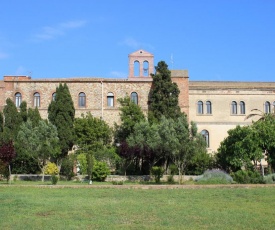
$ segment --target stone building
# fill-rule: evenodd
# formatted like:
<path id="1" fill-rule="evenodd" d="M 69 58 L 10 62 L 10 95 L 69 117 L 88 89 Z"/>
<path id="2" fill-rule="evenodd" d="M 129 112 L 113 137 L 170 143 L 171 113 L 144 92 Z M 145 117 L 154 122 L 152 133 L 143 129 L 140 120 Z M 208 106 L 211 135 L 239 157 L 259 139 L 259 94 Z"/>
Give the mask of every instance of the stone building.
<path id="1" fill-rule="evenodd" d="M 133 101 L 141 106 L 142 110 L 147 114 L 148 106 L 148 97 L 150 89 L 152 85 L 152 79 L 149 74 L 154 72 L 154 55 L 143 50 L 139 50 L 129 54 L 129 74 L 127 79 L 116 79 L 85 77 L 87 78 L 33 79 L 28 76 L 4 76 L 4 78 L 0 83 L 0 109 L 4 108 L 6 98 L 12 98 L 18 108 L 22 101 L 26 101 L 28 107 L 38 107 L 40 113 L 43 118 L 47 118 L 47 109 L 50 102 L 54 100 L 56 87 L 61 83 L 66 83 L 69 87 L 76 111 L 76 116 L 80 116 L 82 113 L 91 112 L 94 116 L 102 118 L 112 126 L 115 122 L 119 123 L 119 106 L 116 99 L 129 95 Z M 229 82 L 189 81 L 188 70 L 171 70 L 172 81 L 176 83 L 180 90 L 179 101 L 179 105 L 182 111 L 188 115 L 189 119 L 197 123 L 199 131 L 203 133 L 208 144 L 208 151 L 214 153 L 217 149 L 220 143 L 226 136 L 228 130 L 238 125 L 250 124 L 252 120 L 245 120 L 245 117 L 251 110 L 256 108 L 269 113 L 275 106 L 275 82 Z"/>

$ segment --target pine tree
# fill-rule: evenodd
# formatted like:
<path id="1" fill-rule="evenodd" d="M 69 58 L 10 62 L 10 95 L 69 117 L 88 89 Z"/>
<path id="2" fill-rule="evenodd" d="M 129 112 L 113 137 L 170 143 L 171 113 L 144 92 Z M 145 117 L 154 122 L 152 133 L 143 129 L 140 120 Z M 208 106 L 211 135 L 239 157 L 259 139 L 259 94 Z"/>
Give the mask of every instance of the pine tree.
<path id="1" fill-rule="evenodd" d="M 71 96 L 67 84 L 65 83 L 64 85 L 60 84 L 56 89 L 56 95 L 55 100 L 53 100 L 50 104 L 48 108 L 48 117 L 49 121 L 57 127 L 59 140 L 60 140 L 60 145 L 63 157 L 67 155 L 69 150 L 71 150 L 74 144 L 74 124 L 75 110 Z"/>
<path id="2" fill-rule="evenodd" d="M 173 83 L 171 79 L 171 73 L 167 65 L 164 61 L 160 61 L 156 67 L 155 66 L 156 73 L 151 75 L 153 79 L 152 87 L 149 98 L 149 111 L 148 118 L 150 122 L 156 121 L 160 121 L 161 117 L 163 116 L 174 119 L 180 116 L 181 113 L 180 108 L 178 105 L 178 97 L 180 92 L 176 83 Z"/>
<path id="3" fill-rule="evenodd" d="M 37 107 L 35 107 L 35 109 L 30 108 L 28 109 L 28 113 L 27 115 L 29 120 L 31 121 L 33 126 L 36 127 L 34 126 L 38 126 L 40 120 L 42 120 L 41 116 Z"/>

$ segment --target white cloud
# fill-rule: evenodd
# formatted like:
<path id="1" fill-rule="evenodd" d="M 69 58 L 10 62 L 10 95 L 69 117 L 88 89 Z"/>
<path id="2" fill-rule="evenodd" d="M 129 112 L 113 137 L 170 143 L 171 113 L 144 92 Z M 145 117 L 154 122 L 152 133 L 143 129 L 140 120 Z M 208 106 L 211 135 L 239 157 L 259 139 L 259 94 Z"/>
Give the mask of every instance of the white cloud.
<path id="1" fill-rule="evenodd" d="M 116 71 L 112 71 L 110 74 L 111 77 L 116 78 L 127 78 L 127 74 L 126 74 L 122 72 Z"/>
<path id="2" fill-rule="evenodd" d="M 133 38 L 129 37 L 125 39 L 123 40 L 125 41 L 123 41 L 119 44 L 127 46 L 134 49 L 138 49 L 147 48 L 152 49 L 154 48 L 151 44 L 140 42 Z"/>
<path id="3" fill-rule="evenodd" d="M 46 26 L 42 28 L 41 32 L 34 35 L 34 39 L 37 41 L 54 39 L 65 34 L 70 30 L 78 28 L 85 26 L 86 22 L 87 21 L 81 20 L 77 20 L 75 21 L 71 21 L 63 23 L 53 26 Z"/>
<path id="4" fill-rule="evenodd" d="M 82 27 L 86 24 L 86 21 L 82 20 L 79 20 L 75 21 L 70 21 L 65 23 L 61 23 L 60 25 L 62 28 L 66 28 L 71 29 Z"/>

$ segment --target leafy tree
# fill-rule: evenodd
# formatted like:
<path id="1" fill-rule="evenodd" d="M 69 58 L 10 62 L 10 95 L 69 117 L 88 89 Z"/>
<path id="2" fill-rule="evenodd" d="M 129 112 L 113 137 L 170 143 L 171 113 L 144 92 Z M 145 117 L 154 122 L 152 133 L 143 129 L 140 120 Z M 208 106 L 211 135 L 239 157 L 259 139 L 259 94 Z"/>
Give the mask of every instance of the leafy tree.
<path id="1" fill-rule="evenodd" d="M 79 149 L 81 149 L 85 151 L 90 151 L 91 149 L 94 153 L 95 152 L 104 148 L 105 147 L 109 146 L 111 144 L 112 132 L 111 128 L 110 128 L 106 122 L 98 118 L 94 117 L 89 113 L 87 113 L 85 117 L 82 113 L 81 118 L 77 118 L 75 119 L 75 123 L 76 145 L 77 143 Z"/>
<path id="2" fill-rule="evenodd" d="M 149 99 L 149 112 L 148 116 L 150 122 L 155 121 L 160 121 L 162 116 L 165 116 L 166 118 L 170 118 L 174 119 L 181 115 L 180 107 L 178 105 L 178 97 L 180 92 L 176 83 L 173 83 L 171 79 L 171 73 L 167 65 L 164 61 L 160 61 L 156 67 L 155 66 L 156 73 L 151 75 L 153 79 L 152 88 L 150 92 Z"/>
<path id="3" fill-rule="evenodd" d="M 172 122 L 173 127 L 176 133 L 172 135 L 177 139 L 174 142 L 171 153 L 171 158 L 175 165 L 177 166 L 179 174 L 179 184 L 182 180 L 182 176 L 184 175 L 187 168 L 196 152 L 197 138 L 197 133 L 191 131 L 197 130 L 193 127 L 192 126 L 191 130 L 189 129 L 189 125 L 185 116 L 181 116 Z M 196 124 L 192 123 L 190 124 L 194 126 Z"/>
<path id="4" fill-rule="evenodd" d="M 140 152 L 136 155 L 139 156 L 141 164 L 139 163 L 141 167 L 141 171 L 145 174 L 149 173 L 152 167 L 161 157 L 158 150 L 160 141 L 160 137 L 158 131 L 159 131 L 158 126 L 157 124 L 151 124 L 147 121 L 145 120 L 136 124 L 132 133 L 128 136 L 127 141 L 128 145 L 131 147 L 135 147 L 136 151 Z M 149 167 L 147 170 L 146 167 L 147 163 Z"/>
<path id="5" fill-rule="evenodd" d="M 70 154 L 66 156 L 62 161 L 62 168 L 60 170 L 60 174 L 66 176 L 67 180 L 71 180 L 71 178 L 75 175 L 73 171 L 74 165 L 75 167 L 76 159 L 76 155 L 74 154 Z"/>
<path id="6" fill-rule="evenodd" d="M 56 127 L 50 123 L 40 120 L 38 126 L 33 127 L 32 123 L 29 119 L 27 122 L 22 124 L 18 133 L 16 144 L 19 145 L 25 146 L 25 148 L 21 148 L 21 154 L 29 156 L 35 160 L 41 171 L 43 175 L 41 180 L 44 181 L 44 174 L 45 166 L 47 162 L 50 158 L 56 159 L 60 153 L 59 145 L 59 141 Z"/>
<path id="7" fill-rule="evenodd" d="M 120 125 L 116 124 L 115 125 L 115 143 L 120 143 L 124 141 L 126 141 L 126 139 L 134 130 L 134 128 L 135 124 L 145 120 L 145 117 L 142 111 L 140 106 L 136 104 L 132 101 L 131 100 L 129 96 L 126 96 L 126 97 L 118 99 L 118 101 L 121 105 L 120 110 L 120 117 L 121 123 Z"/>
<path id="8" fill-rule="evenodd" d="M 0 168 L 4 171 L 1 172 L 4 174 L 8 181 L 10 177 L 10 165 L 11 161 L 15 158 L 16 154 L 14 146 L 12 141 L 11 140 L 7 142 L 2 142 L 0 148 L 0 164 L 2 167 Z"/>
<path id="9" fill-rule="evenodd" d="M 93 170 L 93 174 L 92 176 L 93 180 L 99 181 L 103 182 L 110 173 L 110 172 L 109 168 L 105 162 L 95 161 L 94 163 Z"/>
<path id="10" fill-rule="evenodd" d="M 261 153 L 265 153 L 267 157 L 268 162 L 272 167 L 274 171 L 275 167 L 275 118 L 273 114 L 267 114 L 266 116 L 265 114 L 265 119 L 259 120 L 258 121 L 253 123 L 252 126 L 253 131 L 257 134 L 257 142 L 261 151 Z"/>
<path id="11" fill-rule="evenodd" d="M 253 128 L 249 126 L 237 126 L 237 127 L 228 131 L 228 136 L 221 143 L 216 156 L 218 165 L 223 169 L 229 172 L 231 171 L 235 172 L 239 170 L 243 167 L 247 169 L 251 169 L 255 168 L 262 157 L 262 150 L 260 146 L 260 137 L 258 131 Z"/>
<path id="12" fill-rule="evenodd" d="M 63 84 L 59 84 L 59 87 L 56 88 L 56 95 L 55 100 L 53 100 L 50 104 L 48 108 L 48 118 L 51 123 L 57 127 L 58 135 L 60 142 L 61 149 L 62 155 L 60 156 L 64 157 L 67 155 L 69 150 L 71 150 L 74 144 L 74 137 L 75 139 L 74 130 L 74 124 L 75 110 L 71 96 L 67 84 L 61 85 Z"/>

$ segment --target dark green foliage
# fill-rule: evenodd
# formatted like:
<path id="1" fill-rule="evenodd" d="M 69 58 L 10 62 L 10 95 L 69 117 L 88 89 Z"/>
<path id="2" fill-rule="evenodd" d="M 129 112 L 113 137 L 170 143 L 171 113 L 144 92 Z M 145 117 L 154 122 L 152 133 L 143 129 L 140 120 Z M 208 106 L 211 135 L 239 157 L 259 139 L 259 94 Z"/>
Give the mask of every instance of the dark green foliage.
<path id="1" fill-rule="evenodd" d="M 121 105 L 120 110 L 120 115 L 121 125 L 119 125 L 115 124 L 115 143 L 120 143 L 126 140 L 126 139 L 134 130 L 134 125 L 138 123 L 145 120 L 145 117 L 142 111 L 140 106 L 131 101 L 130 97 L 126 95 L 126 97 L 118 99 L 118 101 Z"/>
<path id="2" fill-rule="evenodd" d="M 261 175 L 258 171 L 242 170 L 240 170 L 236 172 L 231 174 L 231 175 L 235 182 L 242 184 L 260 184 L 264 183 L 263 177 Z"/>
<path id="3" fill-rule="evenodd" d="M 59 145 L 59 141 L 57 135 L 57 131 L 55 126 L 42 120 L 39 123 L 37 127 L 33 127 L 32 123 L 29 119 L 27 122 L 23 123 L 20 127 L 16 141 L 16 146 L 24 146 L 24 148 L 16 148 L 22 156 L 26 155 L 34 159 L 37 163 L 43 175 L 42 181 L 44 178 L 44 171 L 47 160 L 51 158 L 55 159 L 59 157 L 60 152 Z"/>
<path id="4" fill-rule="evenodd" d="M 86 155 L 87 163 L 87 171 L 89 182 L 91 179 L 93 174 L 94 160 L 94 159 L 91 153 L 87 153 Z"/>
<path id="5" fill-rule="evenodd" d="M 20 105 L 20 115 L 23 122 L 26 122 L 28 117 L 27 106 L 27 105 L 26 101 L 23 101 Z"/>
<path id="6" fill-rule="evenodd" d="M 62 166 L 60 170 L 60 174 L 66 177 L 68 179 L 66 180 L 71 180 L 71 179 L 75 174 L 73 173 L 73 169 L 75 165 L 76 161 L 76 159 L 75 155 L 71 154 L 72 155 L 69 155 L 62 159 Z"/>
<path id="7" fill-rule="evenodd" d="M 57 175 L 52 175 L 51 178 L 51 183 L 54 185 L 56 185 L 59 179 Z"/>
<path id="8" fill-rule="evenodd" d="M 110 176 L 110 172 L 109 168 L 105 162 L 103 162 L 95 161 L 94 164 L 92 178 L 94 179 L 92 180 L 99 181 L 103 182 L 106 178 L 109 174 Z"/>
<path id="9" fill-rule="evenodd" d="M 104 148 L 105 147 L 109 146 L 111 144 L 112 136 L 112 131 L 111 129 L 106 122 L 98 118 L 94 117 L 89 113 L 87 113 L 85 117 L 82 113 L 82 118 L 77 118 L 76 117 L 74 125 L 75 123 L 76 144 L 78 145 L 78 148 L 84 151 L 91 151 L 95 152 Z"/>
<path id="10" fill-rule="evenodd" d="M 209 154 L 205 152 L 197 152 L 192 158 L 189 165 L 188 166 L 186 172 L 187 175 L 201 175 L 202 173 L 208 169 L 212 169 L 214 165 L 214 157 L 213 157 Z"/>
<path id="11" fill-rule="evenodd" d="M 37 107 L 34 108 L 36 109 L 29 108 L 28 111 L 28 118 L 32 123 L 33 127 L 39 126 L 38 125 L 40 120 L 42 120 L 42 119 L 40 115 L 39 111 Z"/>
<path id="12" fill-rule="evenodd" d="M 22 122 L 22 119 L 13 101 L 9 98 L 6 100 L 6 104 L 3 111 L 4 117 L 4 133 L 5 139 L 7 139 L 14 140 L 17 135 L 17 133 Z"/>
<path id="13" fill-rule="evenodd" d="M 161 117 L 164 116 L 167 118 L 171 118 L 174 119 L 181 115 L 180 108 L 178 105 L 178 97 L 180 92 L 176 83 L 173 83 L 171 79 L 171 73 L 167 65 L 164 61 L 160 61 L 156 67 L 155 66 L 156 73 L 151 75 L 153 79 L 153 84 L 149 96 L 149 121 L 153 122 L 156 121 L 160 121 Z"/>
<path id="14" fill-rule="evenodd" d="M 228 131 L 228 136 L 221 143 L 216 156 L 218 166 L 228 172 L 235 172 L 239 170 L 243 167 L 246 169 L 252 169 L 256 167 L 257 163 L 262 157 L 262 149 L 258 142 L 261 140 L 258 130 L 254 129 L 253 126 L 246 126 L 242 127 L 238 125 L 237 127 Z"/>
<path id="15" fill-rule="evenodd" d="M 153 168 L 152 166 L 151 172 L 154 177 L 156 183 L 160 183 L 160 178 L 163 176 L 164 170 L 163 168 L 158 166 L 154 166 Z"/>
<path id="16" fill-rule="evenodd" d="M 2 133 L 4 129 L 4 119 L 3 114 L 0 110 L 0 133 Z"/>
<path id="17" fill-rule="evenodd" d="M 51 102 L 48 108 L 48 117 L 49 121 L 57 127 L 58 135 L 60 142 L 61 149 L 62 155 L 63 157 L 67 155 L 69 150 L 71 150 L 74 143 L 75 136 L 74 133 L 74 124 L 75 110 L 68 86 L 65 83 L 64 85 L 60 84 L 56 89 L 56 95 L 55 100 Z"/>

